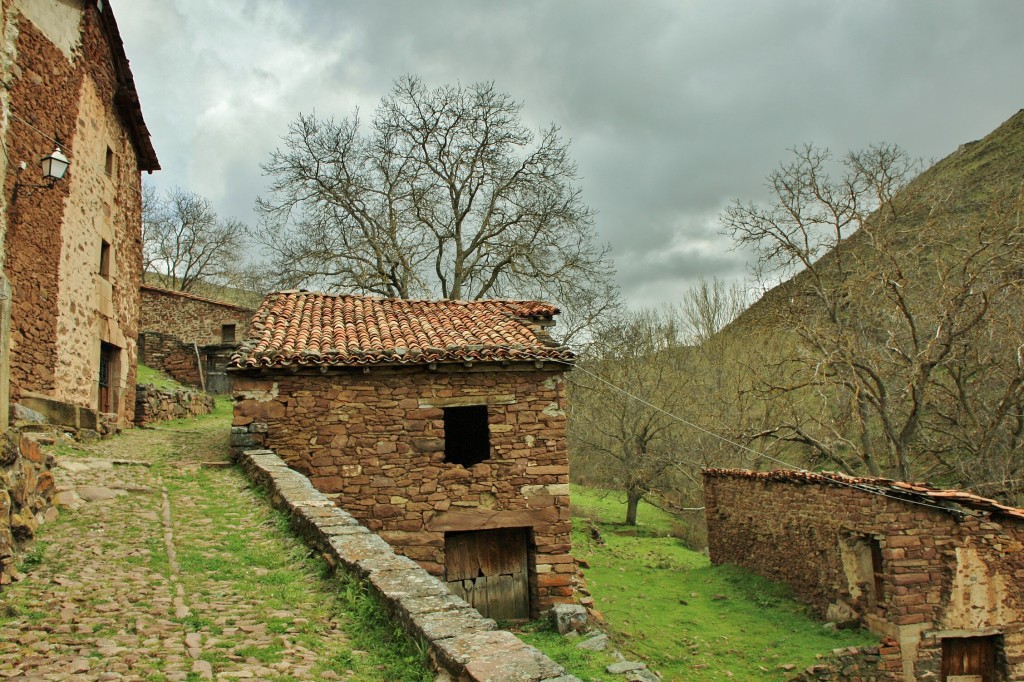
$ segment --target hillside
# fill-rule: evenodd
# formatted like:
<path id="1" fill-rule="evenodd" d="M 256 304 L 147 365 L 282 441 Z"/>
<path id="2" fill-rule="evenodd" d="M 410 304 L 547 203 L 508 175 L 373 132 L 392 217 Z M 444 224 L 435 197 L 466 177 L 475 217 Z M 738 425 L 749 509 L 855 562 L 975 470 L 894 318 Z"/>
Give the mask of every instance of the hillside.
<path id="1" fill-rule="evenodd" d="M 765 235 L 762 252 L 782 260 L 798 252 L 805 260 L 800 272 L 772 289 L 722 331 L 722 338 L 732 349 L 728 359 L 743 369 L 734 393 L 747 402 L 732 435 L 776 458 L 807 467 L 965 487 L 1019 505 L 1024 493 L 1024 364 L 1018 360 L 1024 337 L 1019 321 L 1024 312 L 1024 111 L 1020 111 L 983 139 L 965 145 L 904 184 L 899 180 L 900 162 L 887 166 L 872 155 L 819 164 L 820 157 L 806 156 L 770 176 L 778 193 L 774 203 L 740 211 L 755 235 Z M 833 164 L 850 174 L 866 158 L 868 171 L 851 182 L 826 173 Z M 841 217 L 834 223 L 860 226 L 850 234 L 833 228 L 833 214 Z M 856 191 L 861 199 L 856 210 L 847 210 Z M 890 169 L 897 180 L 884 190 Z"/>
<path id="2" fill-rule="evenodd" d="M 969 236 L 973 217 L 984 216 L 992 210 L 993 202 L 1004 204 L 1019 198 L 1024 181 L 1024 108 L 984 138 L 962 144 L 952 153 L 925 170 L 904 189 L 903 196 L 914 197 L 920 209 L 911 211 L 886 228 L 893 232 L 913 233 L 919 231 L 927 221 L 950 228 L 947 236 L 954 240 Z M 809 279 L 806 272 L 801 272 L 769 290 L 727 327 L 729 334 L 759 334 L 767 327 L 775 327 L 788 318 L 786 312 L 790 299 L 806 288 Z M 941 211 L 948 220 L 940 221 L 928 209 L 927 200 L 939 196 L 948 197 L 955 191 L 956 201 L 943 203 Z M 863 235 L 856 233 L 849 240 L 855 247 Z M 828 264 L 828 255 L 820 263 Z"/>

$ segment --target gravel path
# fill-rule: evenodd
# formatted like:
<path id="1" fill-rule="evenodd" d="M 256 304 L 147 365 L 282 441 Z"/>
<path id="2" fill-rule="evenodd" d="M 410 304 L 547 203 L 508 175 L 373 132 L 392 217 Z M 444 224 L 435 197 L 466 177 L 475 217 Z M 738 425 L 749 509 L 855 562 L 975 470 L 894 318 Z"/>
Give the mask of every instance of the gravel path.
<path id="1" fill-rule="evenodd" d="M 27 680 L 192 680 L 215 679 L 290 680 L 384 680 L 390 677 L 368 652 L 355 650 L 345 630 L 355 626 L 337 605 L 338 583 L 322 576 L 322 567 L 283 529 L 283 524 L 233 467 L 226 467 L 226 428 L 223 420 L 205 419 L 189 425 L 130 431 L 120 437 L 89 446 L 56 446 L 58 487 L 66 504 L 57 521 L 44 526 L 22 569 L 27 575 L 0 594 L 0 679 Z"/>

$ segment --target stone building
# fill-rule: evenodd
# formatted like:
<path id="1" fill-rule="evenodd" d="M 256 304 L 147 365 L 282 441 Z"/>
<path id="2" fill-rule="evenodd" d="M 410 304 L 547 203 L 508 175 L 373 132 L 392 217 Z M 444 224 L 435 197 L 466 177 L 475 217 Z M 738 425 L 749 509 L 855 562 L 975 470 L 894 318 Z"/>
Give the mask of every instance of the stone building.
<path id="1" fill-rule="evenodd" d="M 225 371 L 231 357 L 248 331 L 254 309 L 178 291 L 169 290 L 145 284 L 141 286 L 141 308 L 139 342 L 139 357 L 148 366 L 164 371 L 181 383 L 202 387 L 211 393 L 229 393 L 230 387 Z"/>
<path id="2" fill-rule="evenodd" d="M 0 336 L 0 427 L 7 422 L 9 400 L 43 412 L 59 423 L 96 429 L 98 413 L 113 414 L 112 421 L 121 427 L 132 423 L 141 260 L 140 172 L 159 169 L 122 43 L 109 2 L 94 0 L 0 0 L 0 132 L 6 152 L 0 159 L 3 186 L 0 195 Z M 40 159 L 59 147 L 70 163 L 64 178 L 49 186 L 41 180 Z"/>
<path id="3" fill-rule="evenodd" d="M 738 564 L 774 580 L 789 584 L 798 598 L 811 604 L 818 613 L 834 621 L 857 621 L 884 638 L 881 646 L 855 678 L 839 675 L 822 679 L 976 682 L 1024 680 L 1024 511 L 964 492 L 873 478 L 854 478 L 838 474 L 785 471 L 760 472 L 709 469 L 704 472 L 708 542 L 712 562 Z"/>
<path id="4" fill-rule="evenodd" d="M 273 450 L 369 528 L 432 573 L 444 578 L 453 590 L 493 618 L 529 617 L 557 602 L 572 601 L 577 567 L 571 553 L 564 372 L 572 366 L 573 354 L 548 336 L 557 309 L 544 303 L 512 301 L 416 301 L 284 291 L 268 296 L 256 314 L 250 334 L 232 364 L 235 409 L 232 441 L 238 448 L 265 447 Z"/>

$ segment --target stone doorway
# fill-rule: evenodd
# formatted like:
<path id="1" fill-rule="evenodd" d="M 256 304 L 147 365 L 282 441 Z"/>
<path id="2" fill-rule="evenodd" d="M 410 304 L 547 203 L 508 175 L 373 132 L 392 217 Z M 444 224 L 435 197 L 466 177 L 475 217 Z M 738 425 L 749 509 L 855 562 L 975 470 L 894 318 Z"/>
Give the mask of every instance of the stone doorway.
<path id="1" fill-rule="evenodd" d="M 528 619 L 530 615 L 528 546 L 529 542 L 529 529 L 523 528 L 502 529 L 445 533 L 445 579 L 452 593 L 462 598 L 485 616 L 497 620 Z"/>

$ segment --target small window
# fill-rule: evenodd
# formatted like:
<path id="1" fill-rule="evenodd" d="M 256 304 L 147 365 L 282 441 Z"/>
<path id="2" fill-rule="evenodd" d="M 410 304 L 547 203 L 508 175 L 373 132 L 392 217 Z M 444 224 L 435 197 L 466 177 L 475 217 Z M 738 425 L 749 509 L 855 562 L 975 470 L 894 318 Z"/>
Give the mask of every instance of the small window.
<path id="1" fill-rule="evenodd" d="M 233 343 L 236 339 L 236 325 L 232 324 L 223 324 L 221 331 L 221 337 L 222 343 Z"/>
<path id="2" fill-rule="evenodd" d="M 874 590 L 874 603 L 879 603 L 883 600 L 884 592 L 884 582 L 883 561 L 880 543 L 878 539 L 872 537 L 868 539 L 871 556 L 873 584 Z"/>
<path id="3" fill-rule="evenodd" d="M 445 448 L 445 461 L 468 468 L 490 458 L 490 450 L 487 405 L 475 405 L 473 406 L 451 407 L 443 409 Z"/>
<path id="4" fill-rule="evenodd" d="M 115 158 L 113 150 L 109 146 L 106 148 L 105 165 L 105 171 L 108 176 L 113 176 L 115 169 Z"/>
<path id="5" fill-rule="evenodd" d="M 110 245 L 106 240 L 101 240 L 101 245 L 99 267 L 99 274 L 105 279 L 109 279 L 110 275 L 110 264 L 111 252 Z"/>
<path id="6" fill-rule="evenodd" d="M 843 539 L 840 545 L 843 566 L 848 581 L 851 598 L 862 601 L 860 609 L 869 609 L 884 608 L 886 579 L 881 544 L 878 538 L 871 535 L 852 534 Z"/>

